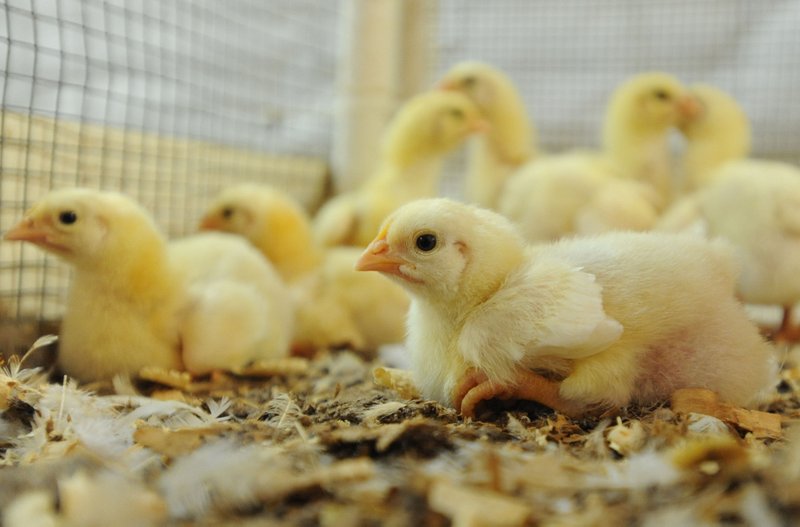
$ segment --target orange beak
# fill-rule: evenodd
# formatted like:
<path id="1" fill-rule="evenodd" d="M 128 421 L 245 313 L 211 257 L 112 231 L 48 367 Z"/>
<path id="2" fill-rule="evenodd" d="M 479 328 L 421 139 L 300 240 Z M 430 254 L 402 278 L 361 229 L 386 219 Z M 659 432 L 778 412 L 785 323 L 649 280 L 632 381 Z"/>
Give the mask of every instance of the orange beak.
<path id="1" fill-rule="evenodd" d="M 469 133 L 483 133 L 487 132 L 492 128 L 489 122 L 483 119 L 478 119 L 471 124 L 468 128 Z"/>
<path id="2" fill-rule="evenodd" d="M 25 218 L 12 228 L 4 233 L 3 239 L 11 241 L 25 241 L 37 244 L 46 243 L 48 235 L 47 230 L 42 227 L 37 225 L 32 218 Z"/>
<path id="3" fill-rule="evenodd" d="M 456 84 L 449 80 L 441 80 L 436 84 L 436 88 L 440 90 L 446 90 L 446 91 L 450 90 L 455 90 L 456 88 Z"/>
<path id="4" fill-rule="evenodd" d="M 401 265 L 407 264 L 407 261 L 393 254 L 388 243 L 385 238 L 385 231 L 370 243 L 356 263 L 354 268 L 358 271 L 377 271 L 382 273 L 391 274 L 407 279 L 407 278 L 400 270 Z"/>
<path id="5" fill-rule="evenodd" d="M 199 225 L 199 230 L 203 231 L 216 230 L 220 230 L 220 222 L 216 216 L 212 215 L 207 216 L 203 217 Z"/>
<path id="6" fill-rule="evenodd" d="M 703 109 L 702 103 L 694 96 L 690 94 L 686 94 L 677 101 L 677 107 L 680 119 L 685 122 L 693 120 L 699 116 L 702 113 Z"/>

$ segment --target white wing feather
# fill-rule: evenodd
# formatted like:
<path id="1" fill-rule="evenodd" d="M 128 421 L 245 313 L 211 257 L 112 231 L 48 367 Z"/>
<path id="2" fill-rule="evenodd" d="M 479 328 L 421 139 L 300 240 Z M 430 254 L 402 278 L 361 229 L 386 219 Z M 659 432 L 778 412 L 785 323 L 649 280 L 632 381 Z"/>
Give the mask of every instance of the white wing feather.
<path id="1" fill-rule="evenodd" d="M 502 383 L 511 381 L 520 361 L 536 356 L 546 356 L 574 359 L 588 356 L 601 351 L 619 338 L 623 330 L 622 325 L 604 312 L 602 301 L 602 288 L 595 280 L 594 275 L 555 260 L 538 258 L 517 272 L 513 273 L 495 294 L 473 311 L 465 322 L 459 338 L 459 349 L 466 360 L 485 372 L 490 380 Z"/>

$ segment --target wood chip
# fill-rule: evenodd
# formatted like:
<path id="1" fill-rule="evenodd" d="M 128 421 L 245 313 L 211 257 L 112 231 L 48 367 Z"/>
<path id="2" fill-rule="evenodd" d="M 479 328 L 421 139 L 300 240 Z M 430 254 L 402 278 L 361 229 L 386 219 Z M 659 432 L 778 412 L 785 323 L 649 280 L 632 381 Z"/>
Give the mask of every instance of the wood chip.
<path id="1" fill-rule="evenodd" d="M 376 472 L 374 464 L 369 458 L 356 459 L 340 461 L 328 466 L 321 467 L 307 474 L 293 475 L 277 479 L 272 476 L 262 484 L 257 492 L 260 499 L 267 502 L 277 501 L 297 492 L 318 487 L 326 487 L 354 481 L 363 481 L 374 477 Z"/>
<path id="2" fill-rule="evenodd" d="M 219 436 L 228 431 L 237 429 L 237 425 L 226 423 L 221 423 L 210 427 L 196 428 L 170 429 L 165 427 L 149 426 L 140 426 L 134 433 L 133 438 L 136 443 L 170 458 L 190 453 L 205 443 L 207 438 Z"/>
<path id="3" fill-rule="evenodd" d="M 674 412 L 686 414 L 694 413 L 710 415 L 752 433 L 759 438 L 782 438 L 781 426 L 782 420 L 780 415 L 761 411 L 744 409 L 727 403 L 721 402 L 718 395 L 714 392 L 706 389 L 696 388 L 688 388 L 675 391 L 671 398 L 671 406 Z"/>
<path id="4" fill-rule="evenodd" d="M 433 483 L 428 493 L 428 502 L 432 509 L 450 518 L 454 527 L 513 526 L 525 525 L 531 512 L 530 508 L 519 500 L 487 489 L 470 488 L 465 486 L 459 486 L 445 480 L 440 480 Z"/>
<path id="5" fill-rule="evenodd" d="M 281 375 L 297 375 L 306 373 L 309 368 L 309 363 L 308 359 L 297 357 L 282 358 L 269 360 L 263 360 L 232 371 L 236 376 L 255 377 L 269 377 Z"/>
<path id="6" fill-rule="evenodd" d="M 408 399 L 416 399 L 422 396 L 413 381 L 411 371 L 392 368 L 380 367 L 373 368 L 373 379 L 376 385 L 394 390 L 403 398 Z"/>
<path id="7" fill-rule="evenodd" d="M 175 370 L 166 370 L 161 368 L 149 367 L 141 369 L 138 375 L 139 379 L 160 384 L 166 386 L 182 390 L 187 390 L 192 384 L 192 376 L 187 372 Z"/>

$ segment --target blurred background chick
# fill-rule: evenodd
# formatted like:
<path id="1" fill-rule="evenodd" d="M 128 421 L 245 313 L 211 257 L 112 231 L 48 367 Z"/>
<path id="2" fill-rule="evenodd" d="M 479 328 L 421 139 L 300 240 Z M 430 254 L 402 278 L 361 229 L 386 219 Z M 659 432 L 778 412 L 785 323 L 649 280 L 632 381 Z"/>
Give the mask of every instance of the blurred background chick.
<path id="1" fill-rule="evenodd" d="M 589 234 L 613 230 L 647 230 L 655 224 L 659 212 L 671 198 L 672 188 L 668 134 L 685 113 L 694 111 L 696 105 L 681 83 L 671 75 L 660 72 L 638 74 L 624 81 L 614 92 L 608 104 L 603 132 L 603 151 L 597 152 L 580 150 L 557 155 L 545 156 L 526 165 L 510 178 L 501 197 L 498 210 L 518 224 L 524 236 L 530 241 L 554 240 L 568 234 L 579 233 Z"/>
<path id="2" fill-rule="evenodd" d="M 486 125 L 475 105 L 468 97 L 458 92 L 432 91 L 415 96 L 403 105 L 386 128 L 376 170 L 357 190 L 338 195 L 324 204 L 315 216 L 313 224 L 317 242 L 323 246 L 345 245 L 364 246 L 370 241 L 386 216 L 402 204 L 416 199 L 438 195 L 440 178 L 444 156 L 463 141 L 470 134 L 483 130 Z"/>
<path id="3" fill-rule="evenodd" d="M 509 176 L 520 167 L 537 155 L 536 132 L 518 90 L 509 76 L 491 64 L 475 61 L 465 61 L 453 65 L 438 82 L 440 89 L 459 91 L 467 95 L 476 104 L 489 125 L 487 131 L 471 138 L 465 189 L 465 200 L 489 208 L 496 208 L 498 199 Z"/>
<path id="4" fill-rule="evenodd" d="M 402 288 L 375 275 L 355 272 L 354 265 L 361 250 L 346 247 L 320 248 L 313 239 L 309 217 L 299 204 L 287 194 L 267 185 L 244 184 L 223 190 L 209 206 L 201 222 L 201 228 L 219 230 L 243 236 L 274 264 L 292 290 L 296 308 L 295 328 L 292 346 L 296 353 L 310 354 L 319 349 L 346 346 L 364 352 L 373 352 L 383 345 L 402 341 L 404 334 L 404 319 L 409 300 Z"/>
<path id="5" fill-rule="evenodd" d="M 734 245 L 741 270 L 737 286 L 739 296 L 747 303 L 778 305 L 784 310 L 780 327 L 772 334 L 776 339 L 794 341 L 800 340 L 800 330 L 792 322 L 792 308 L 800 299 L 800 277 L 797 272 L 800 261 L 800 168 L 790 164 L 749 158 L 750 132 L 749 120 L 735 99 L 723 91 L 709 85 L 701 85 L 693 89 L 702 104 L 702 110 L 695 118 L 687 120 L 681 128 L 687 139 L 687 147 L 684 157 L 688 188 L 694 190 L 670 208 L 659 222 L 660 230 L 689 230 L 710 238 L 723 238 Z"/>
<path id="6" fill-rule="evenodd" d="M 232 237 L 204 237 L 168 244 L 146 210 L 122 194 L 85 189 L 69 189 L 51 192 L 31 208 L 20 223 L 4 234 L 6 240 L 28 242 L 66 261 L 73 267 L 74 275 L 61 328 L 58 363 L 65 373 L 83 382 L 107 379 L 117 374 L 136 375 L 142 368 L 150 366 L 166 369 L 186 369 L 192 373 L 203 374 L 215 369 L 236 369 L 253 360 L 284 355 L 288 352 L 287 319 L 271 307 L 286 303 L 285 291 L 271 267 L 250 247 Z M 279 318 L 271 325 L 269 317 Z M 267 291 L 273 296 L 260 296 Z"/>

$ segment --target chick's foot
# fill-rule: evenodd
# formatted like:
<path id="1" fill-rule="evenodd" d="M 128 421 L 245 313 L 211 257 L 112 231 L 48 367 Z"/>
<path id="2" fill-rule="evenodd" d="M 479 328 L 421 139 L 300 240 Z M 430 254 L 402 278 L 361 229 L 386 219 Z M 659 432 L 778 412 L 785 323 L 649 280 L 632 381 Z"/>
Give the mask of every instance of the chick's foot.
<path id="1" fill-rule="evenodd" d="M 506 385 L 502 385 L 490 381 L 483 372 L 472 369 L 467 371 L 454 390 L 453 395 L 454 406 L 463 416 L 473 418 L 477 404 L 483 401 L 493 399 L 508 399 L 527 400 L 539 403 L 570 416 L 577 416 L 582 414 L 577 405 L 561 397 L 559 390 L 560 383 L 546 378 L 529 370 L 519 370 L 512 382 Z"/>

